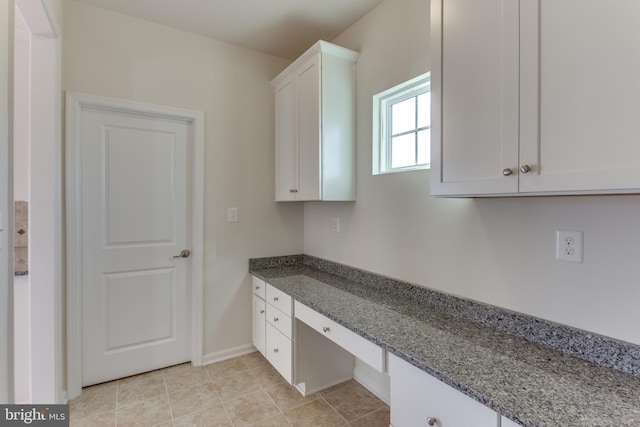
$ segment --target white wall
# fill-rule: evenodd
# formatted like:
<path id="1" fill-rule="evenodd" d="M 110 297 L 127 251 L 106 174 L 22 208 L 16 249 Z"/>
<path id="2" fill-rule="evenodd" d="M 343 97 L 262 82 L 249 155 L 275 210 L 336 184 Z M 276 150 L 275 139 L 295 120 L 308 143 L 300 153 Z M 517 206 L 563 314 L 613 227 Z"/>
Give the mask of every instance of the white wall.
<path id="1" fill-rule="evenodd" d="M 303 246 L 303 206 L 299 204 L 275 204 L 274 199 L 274 141 L 273 92 L 269 81 L 288 65 L 289 61 L 156 24 L 128 17 L 74 1 L 64 1 L 63 90 L 73 91 L 204 111 L 205 117 L 205 253 L 204 352 L 210 355 L 251 343 L 251 294 L 248 273 L 248 257 L 301 253 Z M 226 223 L 227 207 L 238 207 L 239 223 Z"/>
<path id="2" fill-rule="evenodd" d="M 429 70 L 429 2 L 421 0 L 385 0 L 380 6 L 336 39 L 336 43 L 362 52 L 357 67 L 357 201 L 353 203 L 306 203 L 304 215 L 304 253 L 347 264 L 467 298 L 503 307 L 634 343 L 640 344 L 640 292 L 638 261 L 640 250 L 640 196 L 559 197 L 490 199 L 437 199 L 429 195 L 429 171 L 371 176 L 372 97 L 375 93 Z M 554 260 L 554 242 L 556 229 L 580 230 L 584 231 L 584 264 L 558 262 Z M 333 216 L 341 219 L 341 233 L 332 233 L 331 226 Z"/>

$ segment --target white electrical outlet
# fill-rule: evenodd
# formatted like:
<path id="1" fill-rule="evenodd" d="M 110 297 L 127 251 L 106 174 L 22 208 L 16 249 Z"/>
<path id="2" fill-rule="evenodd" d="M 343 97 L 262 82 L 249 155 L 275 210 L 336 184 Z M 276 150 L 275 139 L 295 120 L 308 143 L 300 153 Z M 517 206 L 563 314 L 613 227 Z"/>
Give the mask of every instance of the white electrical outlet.
<path id="1" fill-rule="evenodd" d="M 574 231 L 556 230 L 556 259 L 558 260 L 581 263 L 583 262 L 583 235 L 582 231 Z"/>
<path id="2" fill-rule="evenodd" d="M 333 232 L 340 232 L 340 219 L 336 217 L 332 219 L 332 228 Z"/>
<path id="3" fill-rule="evenodd" d="M 236 208 L 228 208 L 227 215 L 227 221 L 230 222 L 238 222 L 238 209 Z"/>

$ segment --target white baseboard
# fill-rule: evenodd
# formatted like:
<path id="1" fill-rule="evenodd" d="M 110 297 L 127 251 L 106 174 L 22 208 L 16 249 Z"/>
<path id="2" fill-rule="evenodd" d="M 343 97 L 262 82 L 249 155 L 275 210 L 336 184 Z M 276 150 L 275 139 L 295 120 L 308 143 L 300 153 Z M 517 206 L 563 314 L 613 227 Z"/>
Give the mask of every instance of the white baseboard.
<path id="1" fill-rule="evenodd" d="M 390 404 L 390 388 L 388 375 L 379 372 L 370 367 L 360 360 L 356 359 L 356 362 L 354 370 L 354 379 L 364 387 L 388 405 Z"/>
<path id="2" fill-rule="evenodd" d="M 244 345 L 231 348 L 204 355 L 203 360 L 203 365 L 206 365 L 222 361 L 236 357 L 244 355 L 257 351 L 255 347 L 251 344 L 246 344 L 248 345 Z"/>

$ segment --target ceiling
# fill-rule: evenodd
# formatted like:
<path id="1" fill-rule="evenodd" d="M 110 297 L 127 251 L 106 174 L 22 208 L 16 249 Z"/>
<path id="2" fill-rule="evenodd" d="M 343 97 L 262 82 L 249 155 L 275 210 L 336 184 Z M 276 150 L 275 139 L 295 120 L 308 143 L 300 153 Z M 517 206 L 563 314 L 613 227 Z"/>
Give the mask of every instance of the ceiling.
<path id="1" fill-rule="evenodd" d="M 80 1 L 113 11 L 195 33 L 284 58 L 294 59 L 320 39 L 330 41 L 345 30 L 379 4 L 383 0 L 80 0 Z"/>

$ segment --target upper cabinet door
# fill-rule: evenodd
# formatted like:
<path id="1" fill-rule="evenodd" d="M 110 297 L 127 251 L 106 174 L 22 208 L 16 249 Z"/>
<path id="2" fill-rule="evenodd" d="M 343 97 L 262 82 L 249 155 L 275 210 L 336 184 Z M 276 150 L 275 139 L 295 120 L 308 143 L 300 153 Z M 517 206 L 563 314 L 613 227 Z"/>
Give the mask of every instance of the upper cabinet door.
<path id="1" fill-rule="evenodd" d="M 597 0 L 522 0 L 521 125 L 521 161 L 531 165 L 532 172 L 520 176 L 520 192 L 562 192 L 566 193 L 589 192 L 607 193 L 640 191 L 640 4 L 639 0 L 619 0 L 604 2 Z"/>
<path id="2" fill-rule="evenodd" d="M 321 200 L 321 169 L 320 156 L 322 133 L 320 122 L 320 69 L 319 56 L 315 56 L 301 68 L 297 74 L 298 96 L 298 147 L 299 151 L 298 174 L 299 179 L 296 196 L 297 200 Z"/>
<path id="3" fill-rule="evenodd" d="M 297 188 L 297 181 L 296 170 L 297 166 L 296 121 L 296 88 L 295 79 L 289 78 L 275 88 L 276 121 L 275 126 L 276 141 L 275 150 L 276 154 L 275 165 L 276 182 L 275 195 L 276 201 L 286 201 L 295 200 L 295 194 L 293 190 Z"/>
<path id="4" fill-rule="evenodd" d="M 432 34 L 432 155 L 431 186 L 434 195 L 493 194 L 518 192 L 518 59 L 519 19 L 518 0 L 431 0 Z"/>

